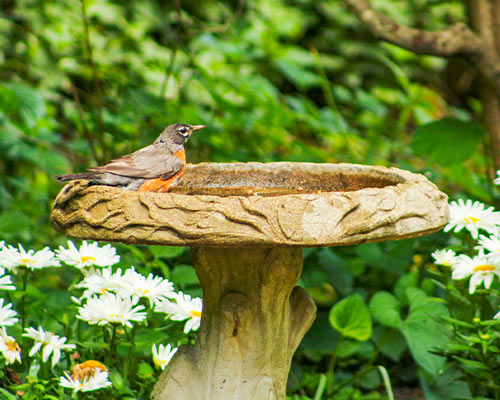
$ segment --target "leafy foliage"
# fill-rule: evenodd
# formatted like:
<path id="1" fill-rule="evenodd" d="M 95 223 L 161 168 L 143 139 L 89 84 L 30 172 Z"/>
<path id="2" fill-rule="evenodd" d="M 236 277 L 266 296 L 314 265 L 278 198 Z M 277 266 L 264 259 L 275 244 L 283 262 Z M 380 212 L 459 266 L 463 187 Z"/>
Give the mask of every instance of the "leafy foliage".
<path id="1" fill-rule="evenodd" d="M 203 123 L 208 128 L 188 141 L 189 162 L 276 161 L 348 162 L 395 166 L 423 173 L 446 192 L 492 203 L 496 200 L 482 126 L 477 122 L 481 107 L 475 92 L 476 81 L 460 86 L 471 75 L 461 62 L 417 55 L 373 39 L 339 1 L 199 1 L 165 2 L 154 0 L 116 2 L 109 0 L 30 0 L 19 2 L 7 1 L 0 12 L 0 208 L 0 238 L 36 247 L 61 245 L 67 239 L 53 230 L 49 222 L 51 203 L 60 189 L 53 175 L 83 170 L 151 143 L 164 126 L 172 122 Z M 420 388 L 428 399 L 469 398 L 461 372 L 444 358 L 462 351 L 443 347 L 454 324 L 440 300 L 444 289 L 431 280 L 429 272 L 423 269 L 432 250 L 446 242 L 444 234 L 419 239 L 332 249 L 304 249 L 304 270 L 300 281 L 319 305 L 318 317 L 299 348 L 293 362 L 287 393 L 294 398 L 382 399 L 387 391 L 376 365 L 385 365 L 394 389 Z M 144 274 L 152 271 L 173 280 L 182 290 L 199 297 L 202 293 L 191 265 L 188 249 L 118 245 L 122 260 Z M 437 30 L 451 22 L 467 20 L 462 1 L 424 1 L 376 0 L 376 7 L 402 23 Z M 47 288 L 59 288 L 47 299 L 47 308 L 56 312 L 72 278 L 63 272 L 29 286 L 34 300 L 30 307 L 41 306 Z M 146 398 L 154 378 L 146 363 L 139 366 L 142 388 L 135 398 Z M 29 398 L 43 398 L 47 390 L 35 380 L 39 371 L 30 371 L 31 385 L 22 388 Z M 125 398 L 128 388 L 118 376 L 110 376 Z M 464 304 L 454 308 L 467 315 Z M 0 389 L 0 397 L 14 396 Z M 356 320 L 364 329 L 353 329 Z"/>

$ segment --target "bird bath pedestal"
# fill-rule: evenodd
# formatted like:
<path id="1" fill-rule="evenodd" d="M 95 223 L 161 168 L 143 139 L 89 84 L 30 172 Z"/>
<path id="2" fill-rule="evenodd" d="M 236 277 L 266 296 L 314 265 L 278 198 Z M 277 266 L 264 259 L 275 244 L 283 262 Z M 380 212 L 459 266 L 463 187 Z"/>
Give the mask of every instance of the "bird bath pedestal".
<path id="1" fill-rule="evenodd" d="M 200 329 L 195 347 L 182 346 L 159 379 L 151 396 L 156 400 L 207 400 L 240 399 L 245 400 L 284 399 L 292 355 L 314 320 L 316 308 L 306 290 L 295 286 L 302 270 L 302 247 L 333 246 L 410 238 L 435 232 L 443 227 L 448 217 L 447 197 L 423 176 L 396 169 L 346 164 L 281 163 L 236 163 L 226 164 L 204 163 L 189 166 L 178 187 L 171 193 L 132 192 L 105 186 L 88 186 L 85 181 L 73 182 L 63 188 L 54 203 L 51 218 L 55 229 L 77 238 L 142 244 L 190 246 L 193 262 L 203 290 L 203 309 Z"/>

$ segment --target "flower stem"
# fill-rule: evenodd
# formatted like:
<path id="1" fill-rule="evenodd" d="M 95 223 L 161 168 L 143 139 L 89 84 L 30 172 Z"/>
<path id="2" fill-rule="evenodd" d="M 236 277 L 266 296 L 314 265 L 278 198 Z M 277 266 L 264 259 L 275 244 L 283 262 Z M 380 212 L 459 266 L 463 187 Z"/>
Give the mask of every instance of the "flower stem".
<path id="1" fill-rule="evenodd" d="M 27 287 L 29 272 L 30 272 L 28 268 L 24 268 L 23 276 L 22 277 L 23 281 L 22 286 L 22 294 L 20 306 L 21 324 L 21 332 L 24 333 L 26 325 L 26 305 Z M 21 350 L 25 349 L 26 339 L 23 335 L 22 338 Z M 23 356 L 23 361 L 25 358 L 23 354 Z"/>
<path id="2" fill-rule="evenodd" d="M 28 280 L 29 270 L 30 269 L 26 268 L 24 269 L 23 278 L 22 295 L 20 307 L 21 321 L 21 328 L 24 333 L 25 326 L 26 324 L 25 303 L 25 302 L 27 294 L 27 286 Z"/>
<path id="3" fill-rule="evenodd" d="M 342 340 L 342 336 L 341 335 L 337 343 L 333 352 L 330 360 L 327 378 L 328 378 L 328 382 L 327 393 L 329 394 L 331 393 L 333 388 L 334 374 L 335 367 L 338 351 L 341 345 Z"/>
<path id="4" fill-rule="evenodd" d="M 115 324 L 113 324 L 111 340 L 110 345 L 110 353 L 112 360 L 116 361 L 115 362 L 115 367 L 116 365 L 117 352 L 116 349 L 116 341 L 117 325 Z"/>

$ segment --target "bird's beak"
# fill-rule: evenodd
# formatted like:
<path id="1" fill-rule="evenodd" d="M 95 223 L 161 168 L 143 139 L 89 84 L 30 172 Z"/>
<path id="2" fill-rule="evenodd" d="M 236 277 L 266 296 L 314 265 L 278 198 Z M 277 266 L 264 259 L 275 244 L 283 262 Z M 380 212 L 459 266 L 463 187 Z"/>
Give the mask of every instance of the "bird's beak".
<path id="1" fill-rule="evenodd" d="M 190 127 L 192 128 L 191 131 L 193 132 L 199 130 L 200 130 L 206 127 L 205 125 L 195 125 Z"/>

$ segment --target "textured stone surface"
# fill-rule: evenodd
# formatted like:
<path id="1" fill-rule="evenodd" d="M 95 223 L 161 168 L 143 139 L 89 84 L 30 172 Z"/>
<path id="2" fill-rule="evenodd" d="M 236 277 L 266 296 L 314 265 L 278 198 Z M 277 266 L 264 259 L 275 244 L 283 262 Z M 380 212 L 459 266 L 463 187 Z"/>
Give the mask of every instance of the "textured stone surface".
<path id="1" fill-rule="evenodd" d="M 396 169 L 348 164 L 276 163 L 239 163 L 225 164 L 205 163 L 189 166 L 178 188 L 173 193 L 139 193 L 106 186 L 87 186 L 87 181 L 75 181 L 64 187 L 54 203 L 51 220 L 57 230 L 78 238 L 148 244 L 194 246 L 331 246 L 409 238 L 434 232 L 441 229 L 448 220 L 447 197 L 423 176 Z"/>
<path id="2" fill-rule="evenodd" d="M 192 258 L 204 292 L 202 320 L 195 347 L 182 346 L 176 354 L 160 377 L 151 396 L 153 400 L 224 400 L 229 399 L 252 400 L 276 400 L 285 398 L 287 380 L 292 356 L 304 335 L 314 320 L 316 309 L 313 301 L 303 288 L 294 287 L 302 268 L 302 250 L 298 248 L 200 248 L 192 249 Z"/>

